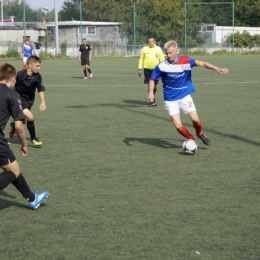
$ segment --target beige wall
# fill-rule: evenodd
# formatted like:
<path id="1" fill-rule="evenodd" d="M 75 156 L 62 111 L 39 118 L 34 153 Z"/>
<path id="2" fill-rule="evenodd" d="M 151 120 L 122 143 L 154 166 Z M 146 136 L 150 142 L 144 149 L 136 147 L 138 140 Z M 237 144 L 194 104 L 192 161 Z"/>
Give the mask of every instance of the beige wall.
<path id="1" fill-rule="evenodd" d="M 22 30 L 0 30 L 0 33 L 1 37 L 0 41 L 4 41 L 4 42 L 8 41 L 19 42 L 23 42 L 24 31 Z M 38 36 L 45 36 L 45 31 L 41 30 L 33 30 L 27 29 L 26 32 L 26 36 L 30 36 L 30 40 L 33 41 L 37 40 L 38 38 Z"/>

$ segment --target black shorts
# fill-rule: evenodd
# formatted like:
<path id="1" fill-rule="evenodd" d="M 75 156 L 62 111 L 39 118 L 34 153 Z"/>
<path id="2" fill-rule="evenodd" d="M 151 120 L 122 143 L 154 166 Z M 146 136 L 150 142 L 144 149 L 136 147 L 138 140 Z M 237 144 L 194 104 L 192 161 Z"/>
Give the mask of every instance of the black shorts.
<path id="1" fill-rule="evenodd" d="M 16 158 L 13 153 L 11 149 L 10 149 L 8 145 L 7 140 L 3 141 L 5 140 L 0 140 L 0 166 L 4 166 L 9 164 L 10 161 L 11 163 L 16 160 Z"/>
<path id="2" fill-rule="evenodd" d="M 82 66 L 86 65 L 90 65 L 89 58 L 83 58 L 85 57 L 81 58 L 81 64 Z"/>
<path id="3" fill-rule="evenodd" d="M 153 70 L 147 69 L 144 68 L 144 84 L 148 84 L 150 80 Z M 155 82 L 156 86 L 158 84 L 158 80 L 156 80 Z"/>
<path id="4" fill-rule="evenodd" d="M 33 105 L 33 102 L 24 100 L 22 100 L 22 106 L 23 110 L 27 108 L 28 109 L 30 110 Z"/>

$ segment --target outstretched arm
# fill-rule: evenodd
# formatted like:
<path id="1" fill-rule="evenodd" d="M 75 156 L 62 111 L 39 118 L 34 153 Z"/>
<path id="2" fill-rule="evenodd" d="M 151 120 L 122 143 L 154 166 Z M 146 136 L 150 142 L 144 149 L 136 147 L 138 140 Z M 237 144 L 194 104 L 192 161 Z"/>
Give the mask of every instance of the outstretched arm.
<path id="1" fill-rule="evenodd" d="M 227 74 L 229 73 L 229 69 L 227 68 L 221 68 L 217 67 L 214 65 L 210 63 L 202 61 L 200 61 L 199 66 L 201 66 L 205 68 L 217 71 L 220 74 Z"/>

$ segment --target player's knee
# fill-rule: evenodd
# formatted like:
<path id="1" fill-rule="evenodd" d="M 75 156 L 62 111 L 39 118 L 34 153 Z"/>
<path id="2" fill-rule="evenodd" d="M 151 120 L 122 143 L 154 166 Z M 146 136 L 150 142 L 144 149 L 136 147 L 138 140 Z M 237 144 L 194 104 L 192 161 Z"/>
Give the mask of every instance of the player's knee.
<path id="1" fill-rule="evenodd" d="M 29 121 L 30 122 L 34 121 L 34 115 L 33 114 L 31 115 L 26 116 L 27 121 L 26 119 L 27 123 Z"/>

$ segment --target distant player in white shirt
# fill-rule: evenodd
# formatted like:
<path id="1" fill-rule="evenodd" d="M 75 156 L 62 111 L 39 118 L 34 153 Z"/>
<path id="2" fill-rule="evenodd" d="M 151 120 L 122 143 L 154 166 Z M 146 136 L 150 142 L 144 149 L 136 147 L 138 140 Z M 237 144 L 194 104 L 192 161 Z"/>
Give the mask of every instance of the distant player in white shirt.
<path id="1" fill-rule="evenodd" d="M 29 56 L 33 55 L 34 49 L 34 48 L 29 42 L 29 40 L 26 40 L 24 45 L 23 46 L 23 69 L 26 69 L 27 68 L 27 64 L 26 63 Z"/>
<path id="2" fill-rule="evenodd" d="M 217 71 L 220 74 L 227 74 L 230 70 L 227 68 L 219 68 L 209 63 L 191 58 L 187 56 L 177 56 L 178 52 L 178 43 L 172 40 L 164 44 L 164 47 L 167 58 L 166 60 L 157 65 L 153 71 L 149 84 L 149 90 L 148 99 L 151 103 L 154 99 L 154 95 L 153 91 L 156 79 L 157 80 L 162 77 L 164 98 L 164 105 L 175 127 L 179 133 L 188 139 L 194 140 L 193 135 L 189 133 L 188 129 L 182 124 L 180 116 L 180 108 L 184 114 L 188 114 L 196 131 L 197 138 L 200 138 L 205 145 L 210 145 L 210 140 L 206 135 L 202 133 L 202 123 L 198 116 L 191 94 L 196 91 L 192 83 L 191 76 L 191 67 L 198 66 Z"/>

